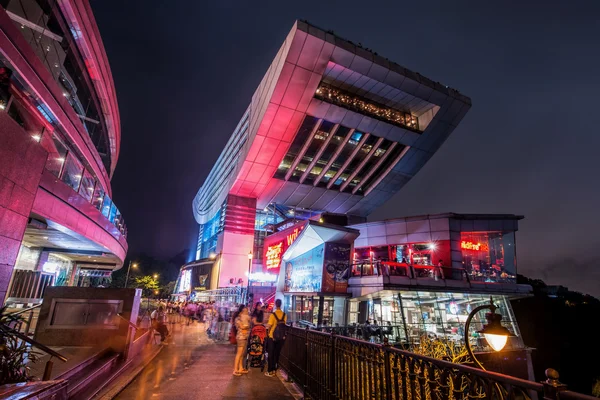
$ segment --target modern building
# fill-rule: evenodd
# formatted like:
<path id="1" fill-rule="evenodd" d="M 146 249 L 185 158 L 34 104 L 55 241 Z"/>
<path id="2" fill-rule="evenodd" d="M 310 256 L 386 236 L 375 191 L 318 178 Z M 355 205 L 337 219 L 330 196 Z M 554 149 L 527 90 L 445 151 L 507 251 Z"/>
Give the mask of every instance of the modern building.
<path id="1" fill-rule="evenodd" d="M 515 236 L 521 216 L 448 214 L 423 216 L 368 223 L 366 217 L 398 192 L 431 158 L 461 121 L 471 106 L 471 100 L 455 90 L 424 77 L 370 51 L 304 22 L 296 22 L 253 96 L 251 102 L 193 202 L 193 211 L 199 227 L 196 261 L 184 266 L 177 293 L 250 287 L 252 293 L 267 286 L 282 299 L 290 320 L 318 326 L 348 326 L 373 321 L 384 324 L 397 341 L 414 345 L 425 335 L 460 340 L 468 313 L 494 296 L 509 329 L 516 335 L 508 347 L 522 350 L 523 346 L 508 299 L 529 294 L 531 287 L 516 284 L 516 255 Z M 478 328 L 484 321 L 483 314 L 474 319 Z"/>
<path id="2" fill-rule="evenodd" d="M 0 11 L 0 299 L 12 303 L 38 301 L 46 285 L 96 286 L 102 284 L 112 271 L 121 267 L 127 251 L 127 230 L 122 216 L 113 201 L 110 181 L 118 161 L 120 142 L 120 118 L 112 75 L 102 41 L 88 1 L 84 0 L 2 0 Z"/>
<path id="3" fill-rule="evenodd" d="M 426 78 L 368 50 L 304 22 L 296 22 L 276 55 L 226 146 L 193 201 L 193 211 L 200 228 L 196 258 L 201 259 L 217 253 L 223 264 L 218 286 L 225 286 L 234 278 L 246 278 L 248 253 L 261 254 L 264 237 L 271 227 L 294 218 L 302 219 L 326 212 L 347 215 L 350 222 L 359 222 L 401 189 L 422 167 L 445 141 L 470 108 L 470 99 L 455 90 Z M 254 257 L 254 265 L 261 266 L 260 257 Z"/>

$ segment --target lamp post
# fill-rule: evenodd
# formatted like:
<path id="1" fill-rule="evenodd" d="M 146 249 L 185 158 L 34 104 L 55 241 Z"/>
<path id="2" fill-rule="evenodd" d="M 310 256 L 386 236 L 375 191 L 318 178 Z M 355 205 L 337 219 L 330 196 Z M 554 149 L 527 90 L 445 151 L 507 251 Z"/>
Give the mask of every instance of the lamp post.
<path id="1" fill-rule="evenodd" d="M 486 314 L 487 325 L 484 325 L 483 329 L 477 332 L 482 334 L 492 349 L 497 352 L 502 350 L 506 344 L 509 336 L 514 336 L 510 331 L 501 324 L 502 315 L 496 313 L 497 306 L 494 304 L 492 299 L 490 297 L 490 304 L 480 306 L 473 309 L 466 320 L 464 338 L 467 351 L 469 355 L 480 369 L 485 370 L 483 366 L 475 356 L 471 348 L 469 341 L 469 329 L 472 318 L 480 311 L 488 309 L 492 312 Z"/>
<path id="2" fill-rule="evenodd" d="M 250 281 L 251 267 L 253 256 L 253 254 L 251 250 L 248 254 L 248 269 L 247 284 L 246 299 L 246 303 L 248 302 L 249 296 L 249 289 Z"/>
<path id="3" fill-rule="evenodd" d="M 133 265 L 133 268 L 136 269 L 138 265 L 137 263 L 132 263 L 131 259 L 130 261 L 127 272 L 126 277 L 124 288 L 127 288 L 128 280 L 129 278 L 130 270 L 132 266 Z"/>

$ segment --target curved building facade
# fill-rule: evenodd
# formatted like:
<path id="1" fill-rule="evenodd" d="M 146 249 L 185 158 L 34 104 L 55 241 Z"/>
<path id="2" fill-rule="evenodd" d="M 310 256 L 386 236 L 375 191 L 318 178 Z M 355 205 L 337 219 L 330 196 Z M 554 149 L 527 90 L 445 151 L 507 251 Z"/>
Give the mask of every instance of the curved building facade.
<path id="1" fill-rule="evenodd" d="M 102 284 L 112 271 L 121 267 L 127 251 L 127 230 L 124 220 L 112 198 L 110 181 L 118 161 L 120 142 L 120 121 L 115 89 L 108 61 L 91 8 L 87 0 L 0 0 L 0 155 L 0 296 L 8 302 L 23 302 L 41 297 L 41 290 L 47 285 L 97 286 Z"/>

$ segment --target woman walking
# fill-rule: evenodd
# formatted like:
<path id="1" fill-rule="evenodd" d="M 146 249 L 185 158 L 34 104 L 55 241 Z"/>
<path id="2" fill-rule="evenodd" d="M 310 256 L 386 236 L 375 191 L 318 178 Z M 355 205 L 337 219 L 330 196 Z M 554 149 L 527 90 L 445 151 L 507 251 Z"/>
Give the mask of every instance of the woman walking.
<path id="1" fill-rule="evenodd" d="M 236 336 L 237 350 L 234 365 L 233 375 L 237 376 L 241 376 L 241 374 L 248 373 L 248 370 L 244 368 L 243 363 L 245 356 L 250 328 L 250 318 L 247 306 L 245 305 L 240 305 L 239 307 L 237 316 L 234 321 L 237 332 Z"/>

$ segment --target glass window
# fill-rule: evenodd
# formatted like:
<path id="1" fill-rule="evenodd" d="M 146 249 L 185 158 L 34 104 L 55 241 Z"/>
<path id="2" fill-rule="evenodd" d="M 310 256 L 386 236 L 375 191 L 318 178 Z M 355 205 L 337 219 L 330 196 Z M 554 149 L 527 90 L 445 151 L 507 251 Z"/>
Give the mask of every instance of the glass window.
<path id="1" fill-rule="evenodd" d="M 105 193 L 104 197 L 102 209 L 102 214 L 108 219 L 109 217 L 112 204 L 112 202 L 108 195 L 106 194 Z"/>
<path id="2" fill-rule="evenodd" d="M 381 144 L 368 160 L 363 167 L 356 175 L 353 180 L 349 185 L 352 188 L 359 184 L 363 179 L 375 166 L 381 159 L 385 154 L 391 145 L 393 143 L 385 138 Z"/>
<path id="3" fill-rule="evenodd" d="M 342 150 L 329 169 L 322 179 L 320 183 L 327 184 L 329 181 L 339 170 L 348 159 L 353 151 L 355 150 L 358 143 L 359 142 L 352 138 L 361 138 L 363 134 L 360 132 L 355 131 L 352 135 L 352 137 L 344 146 Z"/>
<path id="4" fill-rule="evenodd" d="M 118 211 L 116 206 L 114 202 L 113 202 L 111 206 L 109 216 L 108 218 L 110 222 L 114 224 L 116 215 Z"/>
<path id="5" fill-rule="evenodd" d="M 348 178 L 356 169 L 365 158 L 372 149 L 374 144 L 376 143 L 379 138 L 375 136 L 371 135 L 366 139 L 361 148 L 354 157 L 348 165 L 344 172 L 340 177 L 343 178 L 341 182 L 336 181 L 334 185 L 341 185 L 341 183 L 345 182 Z M 349 184 L 349 188 L 356 186 L 356 182 L 355 185 Z"/>
<path id="6" fill-rule="evenodd" d="M 308 139 L 314 127 L 318 120 L 317 118 L 310 116 L 306 116 L 295 137 L 286 155 L 280 164 L 276 172 L 274 177 L 280 179 L 284 179 L 286 174 L 305 143 Z"/>
<path id="7" fill-rule="evenodd" d="M 96 94 L 92 80 L 97 77 L 90 75 L 96 72 L 88 68 L 79 50 L 75 44 L 81 34 L 77 28 L 63 29 L 69 25 L 62 17 L 60 10 L 51 10 L 58 6 L 56 2 L 12 0 L 4 2 L 7 10 L 18 16 L 31 22 L 44 31 L 35 30 L 16 21 L 13 21 L 25 39 L 31 46 L 37 56 L 59 85 L 65 98 L 81 119 L 84 128 L 92 140 L 107 170 L 110 168 L 110 152 L 108 146 L 108 137 L 104 119 L 99 117 L 99 110 L 103 109 Z"/>
<path id="8" fill-rule="evenodd" d="M 87 202 L 91 202 L 94 191 L 95 185 L 95 181 L 91 174 L 86 170 L 83 171 L 83 176 L 79 190 L 80 195 L 81 195 L 89 201 Z"/>
<path id="9" fill-rule="evenodd" d="M 78 191 L 81 180 L 82 180 L 83 168 L 82 164 L 76 158 L 72 152 L 69 152 L 65 161 L 65 165 L 62 174 L 61 180 L 68 185 L 74 190 Z"/>
<path id="10" fill-rule="evenodd" d="M 382 174 L 384 174 L 387 169 L 394 163 L 396 159 L 401 153 L 404 150 L 405 146 L 401 145 L 397 145 L 394 149 L 390 151 L 385 160 L 380 166 L 363 185 L 362 188 L 364 190 L 368 189 Z"/>
<path id="11" fill-rule="evenodd" d="M 471 277 L 472 280 L 488 282 L 516 282 L 516 265 L 514 232 L 461 232 L 460 248 L 462 253 L 462 260 L 464 267 Z"/>
<path id="12" fill-rule="evenodd" d="M 92 203 L 97 210 L 102 211 L 102 206 L 105 194 L 103 189 L 100 184 L 96 184 L 96 185 L 92 201 Z"/>
<path id="13" fill-rule="evenodd" d="M 48 157 L 46 163 L 46 167 L 54 176 L 59 177 L 64 163 L 66 159 L 67 149 L 65 145 L 60 141 L 56 135 L 48 132 L 43 135 L 42 134 L 41 143 L 43 147 L 48 153 Z"/>

